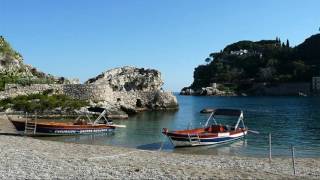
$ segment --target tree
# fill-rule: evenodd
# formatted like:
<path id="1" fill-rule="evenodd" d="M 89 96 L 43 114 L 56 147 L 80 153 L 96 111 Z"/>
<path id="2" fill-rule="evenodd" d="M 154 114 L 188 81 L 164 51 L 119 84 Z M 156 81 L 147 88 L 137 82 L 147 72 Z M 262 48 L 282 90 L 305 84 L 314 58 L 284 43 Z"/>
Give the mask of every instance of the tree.
<path id="1" fill-rule="evenodd" d="M 272 67 L 267 67 L 265 68 L 259 68 L 259 79 L 263 81 L 267 81 L 271 80 L 275 72 L 275 69 Z"/>
<path id="2" fill-rule="evenodd" d="M 293 61 L 292 64 L 293 75 L 294 75 L 296 79 L 304 79 L 309 77 L 302 77 L 307 73 L 304 73 L 308 71 L 308 66 L 306 65 L 305 64 L 302 60 L 295 60 L 297 61 Z"/>
<path id="3" fill-rule="evenodd" d="M 207 63 L 208 63 L 212 60 L 210 58 L 206 58 L 205 61 Z"/>
<path id="4" fill-rule="evenodd" d="M 213 59 L 211 60 L 213 61 L 222 53 L 212 53 L 208 56 Z"/>
<path id="5" fill-rule="evenodd" d="M 289 48 L 290 47 L 288 38 L 286 42 L 286 47 Z"/>

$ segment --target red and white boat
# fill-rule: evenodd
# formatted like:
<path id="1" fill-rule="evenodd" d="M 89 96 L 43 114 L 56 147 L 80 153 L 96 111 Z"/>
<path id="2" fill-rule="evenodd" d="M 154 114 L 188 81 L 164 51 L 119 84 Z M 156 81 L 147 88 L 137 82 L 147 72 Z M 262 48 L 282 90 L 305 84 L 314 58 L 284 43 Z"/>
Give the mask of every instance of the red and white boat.
<path id="1" fill-rule="evenodd" d="M 192 129 L 182 130 L 170 131 L 164 127 L 162 133 L 167 136 L 172 144 L 176 147 L 192 146 L 211 145 L 233 141 L 239 139 L 243 137 L 247 134 L 248 130 L 244 125 L 243 116 L 243 111 L 234 109 L 215 109 L 211 114 L 204 126 L 204 127 Z M 222 125 L 217 123 L 216 118 L 218 116 L 227 116 L 238 117 L 237 123 L 233 127 L 226 125 Z M 209 124 L 210 120 L 211 120 L 215 123 Z"/>

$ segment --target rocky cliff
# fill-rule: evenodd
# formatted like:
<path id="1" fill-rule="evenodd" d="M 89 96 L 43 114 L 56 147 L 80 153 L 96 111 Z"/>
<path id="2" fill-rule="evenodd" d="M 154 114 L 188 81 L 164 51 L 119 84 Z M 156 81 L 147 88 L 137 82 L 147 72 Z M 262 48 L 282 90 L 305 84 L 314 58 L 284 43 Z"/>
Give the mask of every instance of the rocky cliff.
<path id="1" fill-rule="evenodd" d="M 178 109 L 178 103 L 176 98 L 172 93 L 163 91 L 161 87 L 164 84 L 161 78 L 161 74 L 158 70 L 131 67 L 127 66 L 108 70 L 95 77 L 90 79 L 83 84 L 75 83 L 63 77 L 55 77 L 42 72 L 31 66 L 24 64 L 22 56 L 12 48 L 8 42 L 0 35 L 0 100 L 22 96 L 28 96 L 34 94 L 40 94 L 46 92 L 51 92 L 51 94 L 61 94 L 66 95 L 74 99 L 89 101 L 91 106 L 103 107 L 109 110 L 109 114 L 119 114 L 124 118 L 126 113 L 136 113 L 143 110 L 153 110 L 174 109 Z"/>
<path id="2" fill-rule="evenodd" d="M 0 71 L 2 74 L 7 73 L 14 73 L 18 74 L 23 77 L 30 77 L 34 76 L 31 71 L 31 66 L 24 65 L 23 62 L 23 58 L 19 53 L 12 49 L 10 45 L 4 38 L 5 37 L 0 36 Z"/>
<path id="3" fill-rule="evenodd" d="M 302 44 L 295 47 L 290 46 L 289 40 L 282 42 L 278 37 L 274 40 L 248 41 L 241 41 L 227 45 L 224 49 L 219 52 L 210 53 L 205 60 L 206 64 L 199 65 L 194 71 L 194 81 L 190 86 L 182 89 L 181 94 L 210 95 L 228 95 L 230 91 L 232 94 L 263 95 L 276 95 L 278 90 L 274 88 L 269 88 L 270 86 L 279 87 L 280 95 L 285 95 L 300 94 L 302 90 L 305 92 L 309 91 L 304 88 L 300 89 L 302 83 L 310 83 L 313 77 L 320 76 L 320 53 L 319 49 L 320 41 L 320 34 L 316 34 L 306 39 Z M 212 83 L 220 84 L 220 87 L 212 88 L 211 85 Z M 295 87 L 294 93 L 289 87 Z M 283 92 L 284 89 L 288 89 L 287 93 Z"/>
<path id="4" fill-rule="evenodd" d="M 46 92 L 50 92 L 53 94 L 62 94 L 77 100 L 84 100 L 89 101 L 91 107 L 102 107 L 107 109 L 109 117 L 118 118 L 128 117 L 128 114 L 133 114 L 140 111 L 151 110 L 165 110 L 178 109 L 178 103 L 176 97 L 170 92 L 165 92 L 161 90 L 161 86 L 163 83 L 159 71 L 155 70 L 131 67 L 125 67 L 121 68 L 115 68 L 88 80 L 85 84 L 33 84 L 25 86 L 13 84 L 7 84 L 4 91 L 0 91 L 0 100 L 26 95 L 37 94 Z"/>
<path id="5" fill-rule="evenodd" d="M 33 84 L 37 83 L 46 84 L 54 84 L 69 83 L 69 80 L 63 77 L 55 77 L 40 71 L 34 67 L 30 65 L 24 64 L 22 55 L 13 49 L 10 44 L 6 41 L 4 37 L 0 36 L 0 90 L 3 90 L 6 84 L 12 83 L 25 85 L 28 84 Z"/>
<path id="6" fill-rule="evenodd" d="M 176 97 L 172 93 L 168 92 L 164 92 L 161 87 L 163 85 L 163 81 L 161 78 L 161 74 L 158 70 L 140 68 L 125 66 L 126 67 L 115 68 L 104 72 L 96 77 L 90 79 L 84 84 L 96 87 L 94 91 L 95 96 L 90 99 L 93 100 L 92 106 L 97 106 L 106 108 L 115 111 L 113 112 L 124 111 L 127 113 L 135 113 L 142 110 L 153 110 L 178 109 L 178 103 Z"/>
<path id="7" fill-rule="evenodd" d="M 94 78 L 89 79 L 85 84 L 107 85 L 114 91 L 149 91 L 160 90 L 163 83 L 160 72 L 156 70 L 151 69 L 137 68 L 126 66 L 124 67 L 116 68 L 106 71 Z"/>

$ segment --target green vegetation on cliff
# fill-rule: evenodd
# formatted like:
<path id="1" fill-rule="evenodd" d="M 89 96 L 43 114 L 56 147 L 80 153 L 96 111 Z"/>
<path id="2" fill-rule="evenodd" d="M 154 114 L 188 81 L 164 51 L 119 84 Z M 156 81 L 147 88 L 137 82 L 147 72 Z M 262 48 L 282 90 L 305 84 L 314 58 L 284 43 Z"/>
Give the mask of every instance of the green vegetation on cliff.
<path id="1" fill-rule="evenodd" d="M 4 38 L 3 36 L 0 36 L 0 55 L 3 56 L 14 57 L 18 59 L 19 57 L 23 57 L 17 52 L 16 52 Z"/>
<path id="2" fill-rule="evenodd" d="M 320 53 L 319 49 L 320 45 L 320 34 L 316 34 L 307 39 L 301 44 L 295 47 L 291 47 L 288 40 L 283 44 L 278 37 L 276 40 L 263 40 L 255 42 L 249 41 L 241 41 L 227 46 L 220 52 L 211 53 L 206 60 L 207 64 L 198 66 L 194 72 L 194 81 L 190 87 L 193 89 L 210 86 L 210 83 L 229 83 L 238 85 L 238 89 L 242 85 L 250 84 L 260 82 L 310 82 L 312 77 L 319 75 L 320 69 Z"/>
<path id="3" fill-rule="evenodd" d="M 47 93 L 40 94 L 36 94 L 25 96 L 18 96 L 14 98 L 10 98 L 6 99 L 0 101 L 0 106 L 4 109 L 12 108 L 13 109 L 17 111 L 32 112 L 40 112 L 51 111 L 55 109 L 56 108 L 60 108 L 61 111 L 70 111 L 70 112 L 76 109 L 81 109 L 79 108 L 87 106 L 90 104 L 86 101 L 82 100 L 75 100 L 70 98 L 70 97 L 63 95 L 50 95 L 50 93 L 46 92 Z"/>
<path id="4" fill-rule="evenodd" d="M 46 74 L 29 65 L 23 64 L 23 57 L 16 51 L 12 48 L 10 44 L 6 41 L 4 37 L 0 36 L 0 91 L 3 90 L 6 84 L 19 84 L 23 85 L 38 84 L 46 84 L 63 83 L 67 81 L 64 77 L 57 78 L 48 74 Z"/>

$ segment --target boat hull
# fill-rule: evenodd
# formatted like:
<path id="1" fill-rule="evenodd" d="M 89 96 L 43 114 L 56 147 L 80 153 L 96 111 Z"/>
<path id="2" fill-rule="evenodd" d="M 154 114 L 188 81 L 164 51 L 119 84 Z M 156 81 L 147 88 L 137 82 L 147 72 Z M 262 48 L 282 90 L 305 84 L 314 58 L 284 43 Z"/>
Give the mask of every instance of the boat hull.
<path id="1" fill-rule="evenodd" d="M 247 133 L 247 129 L 242 129 L 244 130 L 240 130 L 232 132 L 217 133 L 197 134 L 183 134 L 173 133 L 175 132 L 165 134 L 169 139 L 172 144 L 176 147 L 198 146 L 213 145 L 218 144 L 225 143 L 237 140 L 244 137 Z"/>
<path id="2" fill-rule="evenodd" d="M 114 131 L 115 127 L 115 126 L 105 124 L 85 125 L 75 125 L 64 123 L 37 123 L 36 126 L 36 130 L 34 134 L 32 135 L 51 135 L 55 136 L 72 135 L 88 134 L 105 133 Z M 24 133 L 25 131 L 25 122 L 21 121 L 17 121 L 11 120 L 12 123 L 15 127 L 18 132 Z M 34 123 L 27 123 L 30 125 L 34 125 Z"/>

